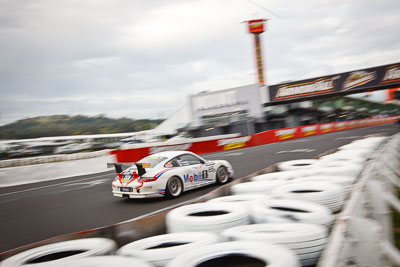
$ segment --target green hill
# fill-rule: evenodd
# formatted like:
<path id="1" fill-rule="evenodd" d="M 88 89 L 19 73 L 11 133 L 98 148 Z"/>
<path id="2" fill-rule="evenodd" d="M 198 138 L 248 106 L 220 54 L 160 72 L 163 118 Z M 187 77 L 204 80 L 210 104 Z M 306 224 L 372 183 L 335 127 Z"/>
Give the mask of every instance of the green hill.
<path id="1" fill-rule="evenodd" d="M 115 133 L 132 132 L 144 130 L 148 130 L 153 128 L 164 120 L 152 120 L 148 119 L 134 120 L 126 118 L 114 119 L 108 118 L 101 115 L 93 117 L 81 116 L 54 115 L 52 116 L 46 116 L 30 118 L 17 121 L 6 125 L 0 126 L 0 139 L 20 139 L 44 137 L 55 136 L 80 135 L 97 134 L 104 134 Z"/>

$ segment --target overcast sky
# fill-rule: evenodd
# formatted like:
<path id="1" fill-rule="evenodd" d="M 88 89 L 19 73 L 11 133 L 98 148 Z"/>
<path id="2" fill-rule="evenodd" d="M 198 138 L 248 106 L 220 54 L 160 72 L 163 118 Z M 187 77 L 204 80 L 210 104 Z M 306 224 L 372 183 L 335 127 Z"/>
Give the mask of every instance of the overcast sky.
<path id="1" fill-rule="evenodd" d="M 268 18 L 267 32 L 262 35 L 262 41 L 267 80 L 271 84 L 287 80 L 294 80 L 393 63 L 400 62 L 400 0 L 304 0 L 300 1 L 276 0 L 73 0 L 0 0 L 0 125 L 24 118 L 52 114 L 89 115 L 103 114 L 109 117 L 150 118 L 165 118 L 177 111 L 188 100 L 188 96 L 205 90 L 218 90 L 256 83 L 256 77 L 253 42 L 243 21 L 258 18 Z"/>

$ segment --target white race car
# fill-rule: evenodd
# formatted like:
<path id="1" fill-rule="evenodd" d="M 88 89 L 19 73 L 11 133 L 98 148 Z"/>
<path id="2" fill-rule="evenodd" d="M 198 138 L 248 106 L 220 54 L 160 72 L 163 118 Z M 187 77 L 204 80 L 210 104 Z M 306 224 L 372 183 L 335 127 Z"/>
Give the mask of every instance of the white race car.
<path id="1" fill-rule="evenodd" d="M 165 197 L 174 198 L 179 196 L 182 192 L 215 183 L 225 184 L 233 175 L 233 170 L 231 164 L 225 160 L 206 160 L 199 156 L 191 152 L 185 151 L 165 151 L 148 156 L 135 163 L 122 172 L 122 164 L 114 164 L 116 169 L 117 175 L 112 184 L 112 192 L 114 196 L 121 197 L 137 198 L 156 197 Z"/>

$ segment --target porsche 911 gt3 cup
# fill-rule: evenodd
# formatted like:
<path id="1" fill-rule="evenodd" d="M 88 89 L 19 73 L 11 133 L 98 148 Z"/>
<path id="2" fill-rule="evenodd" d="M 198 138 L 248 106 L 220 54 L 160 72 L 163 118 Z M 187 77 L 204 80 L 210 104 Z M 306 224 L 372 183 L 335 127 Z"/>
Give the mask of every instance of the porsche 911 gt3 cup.
<path id="1" fill-rule="evenodd" d="M 206 160 L 199 156 L 191 152 L 185 151 L 165 151 L 148 156 L 135 163 L 123 171 L 121 165 L 115 164 L 117 175 L 112 184 L 112 192 L 114 196 L 121 197 L 137 198 L 154 197 L 167 197 L 174 198 L 179 196 L 182 192 L 215 183 L 225 184 L 233 175 L 233 170 L 231 165 L 228 161 L 222 160 Z"/>

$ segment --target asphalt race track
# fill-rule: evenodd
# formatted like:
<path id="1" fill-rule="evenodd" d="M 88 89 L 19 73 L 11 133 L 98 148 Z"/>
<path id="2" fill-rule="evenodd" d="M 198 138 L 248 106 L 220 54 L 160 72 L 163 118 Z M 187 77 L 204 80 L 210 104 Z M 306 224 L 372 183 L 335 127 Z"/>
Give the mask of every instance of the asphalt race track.
<path id="1" fill-rule="evenodd" d="M 55 236 L 114 224 L 140 216 L 193 199 L 215 189 L 215 185 L 185 193 L 177 199 L 171 200 L 161 199 L 123 199 L 111 196 L 111 183 L 115 175 L 111 172 L 75 177 L 44 182 L 4 188 L 0 188 L 0 253 L 23 245 L 42 240 Z M 311 158 L 324 152 L 346 144 L 362 136 L 378 133 L 386 133 L 390 135 L 399 132 L 400 128 L 397 124 L 388 124 L 321 135 L 284 142 L 212 154 L 202 155 L 207 159 L 225 159 L 231 162 L 235 171 L 235 178 L 239 178 L 265 168 L 274 163 L 294 159 Z"/>

